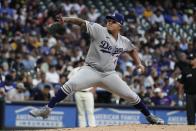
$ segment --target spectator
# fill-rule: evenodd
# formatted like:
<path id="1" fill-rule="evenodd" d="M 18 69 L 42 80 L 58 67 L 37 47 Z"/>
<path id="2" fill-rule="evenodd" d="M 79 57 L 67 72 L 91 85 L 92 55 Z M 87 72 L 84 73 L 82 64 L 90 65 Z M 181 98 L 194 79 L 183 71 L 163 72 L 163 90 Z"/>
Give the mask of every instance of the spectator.
<path id="1" fill-rule="evenodd" d="M 5 76 L 5 82 L 4 80 L 3 85 L 5 92 L 9 92 L 10 91 L 16 87 L 16 83 L 15 82 L 10 74 L 9 74 Z"/>
<path id="2" fill-rule="evenodd" d="M 144 102 L 148 105 L 154 106 L 152 105 L 154 104 L 151 99 L 151 98 L 153 95 L 152 88 L 151 87 L 147 87 L 145 90 L 145 88 L 141 88 L 140 93 L 139 91 L 139 95 Z"/>
<path id="3" fill-rule="evenodd" d="M 160 25 L 165 23 L 165 20 L 163 15 L 161 11 L 162 10 L 157 9 L 159 10 L 156 10 L 155 15 L 154 13 L 151 20 L 152 24 L 158 23 L 159 25 L 160 23 Z"/>
<path id="4" fill-rule="evenodd" d="M 154 91 L 155 94 L 154 95 L 151 99 L 151 101 L 152 101 L 154 105 L 163 106 L 173 106 L 174 105 L 174 101 L 172 100 L 170 96 L 165 96 L 161 89 L 160 88 L 156 88 Z"/>
<path id="5" fill-rule="evenodd" d="M 147 5 L 145 11 L 144 9 L 143 16 L 149 21 L 151 21 L 153 14 L 153 13 L 152 9 L 150 5 Z"/>
<path id="6" fill-rule="evenodd" d="M 24 86 L 24 84 L 22 83 L 17 83 L 16 88 L 15 88 L 11 90 L 7 93 L 6 100 L 11 101 L 25 101 L 29 99 L 29 94 Z"/>
<path id="7" fill-rule="evenodd" d="M 49 101 L 51 97 L 50 93 L 50 89 L 51 89 L 50 85 L 45 85 L 42 89 L 36 88 L 33 90 L 32 99 L 35 100 L 45 101 Z"/>
<path id="8" fill-rule="evenodd" d="M 43 89 L 45 85 L 49 85 L 51 88 L 52 84 L 46 81 L 46 76 L 44 72 L 41 72 L 40 75 L 41 79 L 39 83 L 38 82 L 37 86 L 34 87 L 37 88 L 41 90 Z"/>
<path id="9" fill-rule="evenodd" d="M 163 87 L 162 85 L 162 90 L 165 95 L 170 96 L 171 95 L 171 91 L 173 87 L 174 86 L 170 85 L 169 81 L 169 77 L 167 76 L 164 77 Z"/>
<path id="10" fill-rule="evenodd" d="M 5 92 L 3 79 L 1 73 L 1 67 L 0 70 L 0 101 L 2 98 L 3 100 L 5 96 Z"/>
<path id="11" fill-rule="evenodd" d="M 138 78 L 134 79 L 131 85 L 130 86 L 131 89 L 138 94 L 141 92 L 141 88 L 142 88 L 141 84 L 140 79 L 136 79 Z"/>
<path id="12" fill-rule="evenodd" d="M 35 78 L 32 79 L 33 86 L 36 87 L 42 80 L 41 75 L 42 73 L 41 72 L 37 72 L 35 75 Z"/>
<path id="13" fill-rule="evenodd" d="M 57 43 L 57 42 L 56 38 L 51 35 L 49 35 L 47 46 L 50 48 L 56 45 Z"/>
<path id="14" fill-rule="evenodd" d="M 129 11 L 128 14 L 125 16 L 128 22 L 135 23 L 137 22 L 137 17 L 135 13 L 135 10 L 134 9 L 130 9 L 130 13 Z"/>
<path id="15" fill-rule="evenodd" d="M 49 70 L 46 74 L 46 81 L 50 83 L 58 83 L 59 82 L 59 78 L 60 78 L 58 73 L 57 73 L 55 65 L 50 65 Z"/>
<path id="16" fill-rule="evenodd" d="M 188 13 L 184 13 L 183 18 L 183 22 L 186 24 L 192 24 L 193 22 L 193 10 L 189 9 L 185 11 Z"/>
<path id="17" fill-rule="evenodd" d="M 26 71 L 30 71 L 34 69 L 35 67 L 35 62 L 34 57 L 32 60 L 32 55 L 31 55 L 28 53 L 24 53 L 23 56 L 23 60 L 21 62 L 24 67 L 25 72 Z"/>
<path id="18" fill-rule="evenodd" d="M 182 17 L 177 11 L 175 8 L 173 8 L 171 14 L 170 15 L 166 15 L 166 17 L 165 18 L 168 23 L 172 24 L 172 23 L 181 25 L 183 23 L 182 18 Z"/>
<path id="19" fill-rule="evenodd" d="M 95 7 L 91 7 L 89 11 L 88 16 L 89 18 L 88 19 L 93 22 L 96 22 L 97 18 L 101 15 L 100 14 Z"/>
<path id="20" fill-rule="evenodd" d="M 34 86 L 33 85 L 32 77 L 30 73 L 24 73 L 26 74 L 22 77 L 26 77 L 23 81 L 24 85 L 26 88 L 30 93 L 31 96 Z"/>
<path id="21" fill-rule="evenodd" d="M 188 50 L 188 44 L 185 38 L 181 38 L 181 41 L 179 42 L 181 42 L 179 46 L 181 51 L 185 52 L 186 51 Z"/>
<path id="22" fill-rule="evenodd" d="M 111 93 L 106 90 L 99 87 L 97 87 L 96 90 L 96 97 L 95 102 L 98 103 L 104 103 L 108 104 L 111 103 L 112 95 L 112 93 Z"/>
<path id="23" fill-rule="evenodd" d="M 141 15 L 143 14 L 144 10 L 144 8 L 142 4 L 138 1 L 136 1 L 135 5 L 135 9 L 136 15 L 140 16 Z"/>
<path id="24" fill-rule="evenodd" d="M 154 80 L 152 76 L 153 75 L 148 75 L 148 73 L 144 80 L 144 88 L 145 88 L 149 87 L 154 88 Z M 152 71 L 152 73 L 153 73 L 153 72 Z"/>
<path id="25" fill-rule="evenodd" d="M 15 60 L 13 61 L 12 66 L 11 68 L 16 70 L 17 71 L 22 71 L 24 69 L 24 65 L 22 63 L 22 56 L 20 54 L 16 54 Z"/>
<path id="26" fill-rule="evenodd" d="M 182 107 L 184 107 L 186 105 L 184 91 L 182 84 L 181 84 L 178 82 L 176 82 L 175 87 L 176 85 L 175 90 L 175 94 L 174 92 L 171 96 L 174 102 L 175 102 L 175 106 Z"/>

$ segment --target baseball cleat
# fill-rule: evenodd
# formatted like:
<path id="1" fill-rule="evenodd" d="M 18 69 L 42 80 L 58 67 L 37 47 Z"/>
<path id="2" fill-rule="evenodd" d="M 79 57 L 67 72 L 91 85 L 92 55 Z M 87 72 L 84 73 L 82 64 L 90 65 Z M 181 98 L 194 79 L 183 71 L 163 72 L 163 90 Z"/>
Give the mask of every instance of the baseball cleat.
<path id="1" fill-rule="evenodd" d="M 38 109 L 31 110 L 29 113 L 31 116 L 35 117 L 39 117 L 39 116 L 43 118 L 44 119 L 48 118 L 49 114 L 51 113 L 52 109 L 46 106 L 43 107 Z"/>
<path id="2" fill-rule="evenodd" d="M 150 124 L 154 124 L 163 125 L 164 124 L 164 120 L 158 117 L 153 115 L 150 115 L 146 117 L 146 118 Z"/>

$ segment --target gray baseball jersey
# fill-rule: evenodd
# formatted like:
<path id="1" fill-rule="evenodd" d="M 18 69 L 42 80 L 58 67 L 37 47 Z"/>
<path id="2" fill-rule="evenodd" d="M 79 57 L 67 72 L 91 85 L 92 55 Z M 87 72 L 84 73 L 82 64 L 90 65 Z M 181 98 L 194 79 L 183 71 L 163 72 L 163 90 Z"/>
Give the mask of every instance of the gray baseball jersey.
<path id="1" fill-rule="evenodd" d="M 118 58 L 121 53 L 126 51 L 130 51 L 134 49 L 135 47 L 131 42 L 130 40 L 125 37 L 118 34 L 118 38 L 117 41 L 108 33 L 107 28 L 100 25 L 99 24 L 86 21 L 87 32 L 89 33 L 91 38 L 91 42 L 89 50 L 85 62 L 92 67 L 102 72 L 114 71 L 117 63 Z"/>
<path id="2" fill-rule="evenodd" d="M 98 24 L 86 21 L 87 31 L 90 34 L 91 38 L 91 42 L 89 50 L 85 61 L 86 65 L 80 68 L 77 73 L 70 78 L 61 88 L 66 94 L 70 94 L 70 92 L 74 91 L 82 90 L 91 87 L 96 87 L 98 86 L 103 88 L 116 94 L 130 102 L 132 105 L 139 103 L 141 99 L 139 97 L 136 93 L 132 91 L 128 85 L 123 81 L 115 71 L 116 64 L 118 59 L 118 57 L 122 52 L 126 51 L 130 51 L 134 49 L 135 47 L 130 41 L 130 40 L 125 37 L 120 35 L 119 33 L 117 42 L 108 32 L 106 28 Z"/>

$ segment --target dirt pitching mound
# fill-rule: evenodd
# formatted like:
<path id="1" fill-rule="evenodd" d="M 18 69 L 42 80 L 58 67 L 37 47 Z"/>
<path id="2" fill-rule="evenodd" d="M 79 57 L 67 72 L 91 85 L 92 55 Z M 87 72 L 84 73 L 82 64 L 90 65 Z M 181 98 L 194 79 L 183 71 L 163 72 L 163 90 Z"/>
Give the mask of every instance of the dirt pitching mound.
<path id="1" fill-rule="evenodd" d="M 184 125 L 153 125 L 137 124 L 129 124 L 131 125 L 115 126 L 103 126 L 97 127 L 81 128 L 68 128 L 60 129 L 56 129 L 36 130 L 39 131 L 196 131 L 196 126 L 192 125 L 194 126 Z"/>

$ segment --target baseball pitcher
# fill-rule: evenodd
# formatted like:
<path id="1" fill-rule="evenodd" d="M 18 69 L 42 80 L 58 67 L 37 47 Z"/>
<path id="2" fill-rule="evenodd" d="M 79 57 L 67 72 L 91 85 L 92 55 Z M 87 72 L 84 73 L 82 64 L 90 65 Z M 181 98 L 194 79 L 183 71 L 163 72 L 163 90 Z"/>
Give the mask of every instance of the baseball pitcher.
<path id="1" fill-rule="evenodd" d="M 118 95 L 126 100 L 145 115 L 146 119 L 152 124 L 164 124 L 164 121 L 160 118 L 157 117 L 150 113 L 148 109 L 137 94 L 131 90 L 128 86 L 118 75 L 115 70 L 115 69 L 119 55 L 124 52 L 128 52 L 133 59 L 137 67 L 141 72 L 146 71 L 140 60 L 138 54 L 137 49 L 129 39 L 121 35 L 120 34 L 123 24 L 125 20 L 123 15 L 119 13 L 115 13 L 111 16 L 106 16 L 106 27 L 104 27 L 99 24 L 91 22 L 78 18 L 67 17 L 63 17 L 59 15 L 57 18 L 58 22 L 62 24 L 65 23 L 74 24 L 80 26 L 81 30 L 90 34 L 91 42 L 85 62 L 85 65 L 70 79 L 62 86 L 57 93 L 50 101 L 47 105 L 39 109 L 31 110 L 30 113 L 32 116 L 36 117 L 40 116 L 46 119 L 50 113 L 55 106 L 55 104 L 59 102 L 69 95 L 70 93 L 81 90 L 91 87 L 95 87 L 97 86 L 102 87 L 109 91 Z"/>

